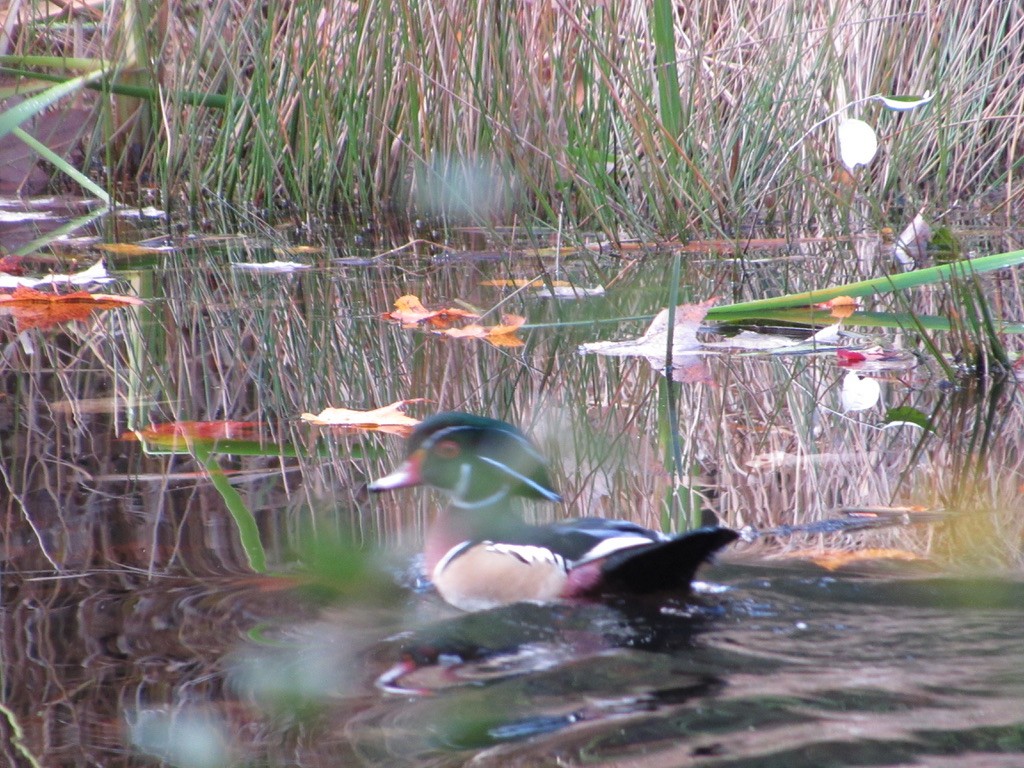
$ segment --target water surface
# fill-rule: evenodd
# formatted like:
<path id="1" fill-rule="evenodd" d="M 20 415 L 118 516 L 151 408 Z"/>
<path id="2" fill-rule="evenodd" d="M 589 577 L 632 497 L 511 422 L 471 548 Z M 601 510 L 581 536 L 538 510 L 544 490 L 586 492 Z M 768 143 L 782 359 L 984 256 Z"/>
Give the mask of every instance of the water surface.
<path id="1" fill-rule="evenodd" d="M 717 354 L 707 359 L 708 381 L 673 388 L 645 361 L 579 355 L 580 343 L 638 336 L 665 302 L 671 255 L 583 248 L 555 262 L 549 239 L 518 247 L 391 248 L 403 244 L 340 239 L 321 251 L 298 255 L 311 269 L 291 274 L 259 274 L 230 266 L 283 257 L 266 239 L 240 237 L 208 243 L 167 241 L 169 250 L 137 260 L 114 259 L 121 281 L 103 290 L 139 293 L 147 305 L 52 329 L 25 329 L 6 316 L 1 397 L 3 700 L 10 713 L 4 752 L 11 764 L 80 765 L 203 765 L 1017 765 L 1024 763 L 1020 582 L 1021 410 L 1015 377 L 978 376 L 965 364 L 963 336 L 934 334 L 959 371 L 954 378 L 930 360 L 919 329 L 855 328 L 904 356 L 900 366 L 864 369 L 879 382 L 883 402 L 864 411 L 843 412 L 839 391 L 848 369 L 832 355 Z M 565 508 L 529 507 L 531 520 L 602 513 L 674 530 L 701 516 L 760 531 L 833 519 L 851 509 L 898 508 L 893 527 L 821 536 L 770 536 L 731 548 L 693 601 L 674 594 L 655 601 L 603 605 L 521 606 L 470 618 L 455 614 L 405 573 L 437 498 L 411 491 L 368 498 L 364 483 L 393 467 L 402 441 L 388 434 L 336 432 L 304 424 L 298 415 L 332 405 L 368 409 L 404 398 L 425 398 L 411 413 L 460 408 L 522 424 L 551 458 Z M 681 301 L 758 297 L 851 279 L 884 263 L 853 241 L 842 239 L 686 258 Z M 528 321 L 519 348 L 448 338 L 381 319 L 406 292 L 432 307 L 458 306 L 522 314 Z M 558 301 L 486 281 L 540 276 L 611 287 L 604 295 Z M 1022 320 L 1012 272 L 979 281 L 1005 321 Z M 887 556 L 832 572 L 808 561 L 811 553 L 867 548 Z M 151 437 L 192 422 L 244 431 L 212 447 L 187 429 L 178 443 Z M 232 500 L 249 512 L 268 571 L 255 574 L 252 541 L 242 537 Z M 931 429 L 885 425 L 885 410 L 901 404 L 928 416 Z M 919 312 L 947 313 L 951 292 L 938 287 L 914 295 Z M 677 442 L 667 439 L 670 408 L 680 423 Z M 999 236 L 990 234 L 983 247 L 999 251 Z M 234 491 L 211 483 L 211 469 Z"/>

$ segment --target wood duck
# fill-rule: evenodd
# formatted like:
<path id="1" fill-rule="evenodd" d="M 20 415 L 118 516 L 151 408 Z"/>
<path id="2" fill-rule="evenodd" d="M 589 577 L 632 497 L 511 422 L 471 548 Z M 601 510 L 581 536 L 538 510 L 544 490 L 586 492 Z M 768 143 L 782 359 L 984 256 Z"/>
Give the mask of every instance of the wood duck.
<path id="1" fill-rule="evenodd" d="M 533 444 L 519 431 L 505 422 L 453 411 L 436 415 L 421 422 L 409 436 L 406 460 L 391 473 L 368 484 L 371 491 L 383 491 L 424 484 L 448 494 L 451 504 L 438 514 L 428 530 L 425 543 L 425 569 L 442 597 L 456 607 L 470 612 L 516 602 L 595 597 L 605 594 L 639 594 L 670 590 L 687 591 L 698 567 L 719 549 L 739 537 L 735 531 L 718 527 L 703 528 L 673 538 L 626 521 L 586 518 L 541 526 L 527 525 L 511 508 L 512 496 L 561 502 L 550 480 L 545 461 Z"/>

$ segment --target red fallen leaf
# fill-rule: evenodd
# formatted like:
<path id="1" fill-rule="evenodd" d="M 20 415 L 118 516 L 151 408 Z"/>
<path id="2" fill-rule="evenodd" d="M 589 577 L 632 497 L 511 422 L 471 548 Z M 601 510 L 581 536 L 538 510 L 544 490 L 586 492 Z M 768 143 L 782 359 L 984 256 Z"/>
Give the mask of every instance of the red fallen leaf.
<path id="1" fill-rule="evenodd" d="M 896 350 L 886 349 L 878 345 L 873 346 L 858 350 L 846 349 L 837 349 L 837 365 L 842 366 L 854 366 L 867 361 L 874 362 L 899 361 L 907 358 L 907 353 Z"/>
<path id="2" fill-rule="evenodd" d="M 65 294 L 48 293 L 25 287 L 18 287 L 10 294 L 0 294 L 0 313 L 11 314 L 14 318 L 19 331 L 34 328 L 48 328 L 60 323 L 75 320 L 86 320 L 93 312 L 127 306 L 136 306 L 144 304 L 141 300 L 133 297 L 104 294 L 92 294 L 82 291 Z"/>
<path id="3" fill-rule="evenodd" d="M 318 414 L 305 413 L 301 414 L 301 420 L 320 426 L 331 426 L 354 430 L 378 431 L 406 436 L 420 421 L 403 413 L 406 404 L 417 402 L 423 402 L 422 398 L 397 401 L 389 405 L 368 411 L 361 411 L 343 408 L 326 408 Z"/>
<path id="4" fill-rule="evenodd" d="M 861 352 L 854 350 L 849 350 L 840 348 L 836 350 L 838 360 L 837 361 L 839 366 L 850 365 L 866 361 L 868 359 L 866 355 Z"/>
<path id="5" fill-rule="evenodd" d="M 156 437 L 173 435 L 187 437 L 205 439 L 255 439 L 259 437 L 259 431 L 262 426 L 260 422 L 245 421 L 216 420 L 203 422 L 188 421 L 153 424 L 138 432 L 145 437 Z"/>
<path id="6" fill-rule="evenodd" d="M 414 326 L 425 322 L 436 328 L 446 328 L 456 321 L 463 318 L 478 318 L 476 314 L 458 308 L 447 308 L 436 310 L 428 310 L 415 295 L 404 295 L 395 301 L 395 310 L 382 314 L 385 319 L 397 321 L 408 327 Z"/>
<path id="7" fill-rule="evenodd" d="M 21 257 L 13 255 L 5 255 L 0 260 L 0 272 L 14 276 L 23 276 L 24 270 Z"/>
<path id="8" fill-rule="evenodd" d="M 502 317 L 502 323 L 494 326 L 487 327 L 476 324 L 472 324 L 462 328 L 452 328 L 436 332 L 456 338 L 477 338 L 485 340 L 496 346 L 507 347 L 516 347 L 523 346 L 524 342 L 516 335 L 517 330 L 526 322 L 524 317 L 510 314 Z"/>
<path id="9" fill-rule="evenodd" d="M 142 429 L 121 433 L 121 440 L 137 440 L 141 442 L 150 442 L 166 447 L 183 447 L 192 441 L 212 442 L 218 440 L 259 440 L 261 424 L 257 421 L 176 421 L 160 424 L 153 424 Z"/>
<path id="10" fill-rule="evenodd" d="M 190 442 L 211 443 L 222 440 L 257 441 L 261 439 L 261 422 L 215 420 L 203 422 L 187 421 L 152 424 L 146 428 L 122 433 L 119 438 L 124 441 L 138 441 L 173 450 L 186 450 Z"/>

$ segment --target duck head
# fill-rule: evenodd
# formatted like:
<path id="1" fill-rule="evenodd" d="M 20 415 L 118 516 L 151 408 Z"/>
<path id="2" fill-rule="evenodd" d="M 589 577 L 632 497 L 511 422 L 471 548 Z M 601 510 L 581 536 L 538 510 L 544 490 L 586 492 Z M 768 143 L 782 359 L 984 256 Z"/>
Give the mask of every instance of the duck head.
<path id="1" fill-rule="evenodd" d="M 405 461 L 391 473 L 370 483 L 367 488 L 373 492 L 422 485 L 430 486 L 448 494 L 454 507 L 466 509 L 483 508 L 505 503 L 510 496 L 561 501 L 559 494 L 553 489 L 545 461 L 536 448 L 520 431 L 505 422 L 465 413 L 452 412 L 435 415 L 421 422 L 409 436 Z"/>

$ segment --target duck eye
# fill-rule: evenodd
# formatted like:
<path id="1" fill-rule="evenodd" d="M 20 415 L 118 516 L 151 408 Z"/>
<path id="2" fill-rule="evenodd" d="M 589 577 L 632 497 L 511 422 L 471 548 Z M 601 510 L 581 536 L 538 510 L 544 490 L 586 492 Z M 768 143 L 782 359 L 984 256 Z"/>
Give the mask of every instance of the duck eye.
<path id="1" fill-rule="evenodd" d="M 454 459 L 461 453 L 461 447 L 455 440 L 442 440 L 433 447 L 433 452 L 442 459 Z"/>

